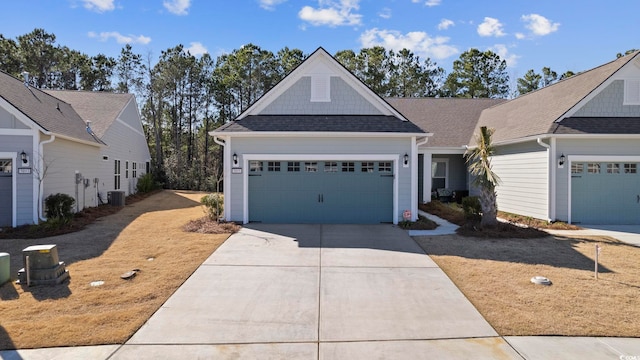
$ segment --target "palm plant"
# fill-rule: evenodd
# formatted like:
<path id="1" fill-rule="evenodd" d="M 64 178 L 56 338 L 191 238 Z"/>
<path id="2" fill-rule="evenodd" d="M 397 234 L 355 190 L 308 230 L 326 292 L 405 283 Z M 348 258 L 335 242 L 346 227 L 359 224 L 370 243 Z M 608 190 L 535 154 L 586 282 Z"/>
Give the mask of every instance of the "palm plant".
<path id="1" fill-rule="evenodd" d="M 500 181 L 499 177 L 492 171 L 491 159 L 495 150 L 491 138 L 495 130 L 484 126 L 480 128 L 480 133 L 475 135 L 477 144 L 476 147 L 468 149 L 465 156 L 471 174 L 475 176 L 473 182 L 479 189 L 480 193 L 479 200 L 481 205 L 482 211 L 481 225 L 497 225 L 497 220 L 496 187 Z"/>

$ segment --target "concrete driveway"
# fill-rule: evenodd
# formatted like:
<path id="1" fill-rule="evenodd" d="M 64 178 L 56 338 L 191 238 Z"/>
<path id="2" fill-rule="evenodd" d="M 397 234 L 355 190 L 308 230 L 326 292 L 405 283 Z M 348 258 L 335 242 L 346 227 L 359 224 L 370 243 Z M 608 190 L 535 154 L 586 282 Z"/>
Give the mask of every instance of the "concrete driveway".
<path id="1" fill-rule="evenodd" d="M 207 358 L 367 359 L 374 357 L 409 358 L 441 357 L 518 358 L 517 354 L 492 328 L 448 278 L 404 231 L 390 225 L 274 225 L 259 224 L 247 227 L 227 240 L 112 358 L 176 358 L 185 356 Z"/>

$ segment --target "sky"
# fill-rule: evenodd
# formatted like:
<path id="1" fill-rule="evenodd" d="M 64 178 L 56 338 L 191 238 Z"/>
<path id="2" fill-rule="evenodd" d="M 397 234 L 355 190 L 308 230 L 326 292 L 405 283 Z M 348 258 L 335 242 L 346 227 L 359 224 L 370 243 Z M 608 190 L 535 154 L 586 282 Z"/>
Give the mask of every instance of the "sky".
<path id="1" fill-rule="evenodd" d="M 335 0 L 2 0 L 0 15 L 0 34 L 7 38 L 15 38 L 39 28 L 56 35 L 56 43 L 93 56 L 101 53 L 116 58 L 125 44 L 131 44 L 134 51 L 155 62 L 162 51 L 182 43 L 196 57 L 206 52 L 215 57 L 250 43 L 275 53 L 284 47 L 297 48 L 308 54 L 321 46 L 333 55 L 340 50 L 352 49 L 357 52 L 362 48 L 380 45 L 389 50 L 409 49 L 423 60 L 427 58 L 450 73 L 453 62 L 467 49 L 491 50 L 507 61 L 507 70 L 513 82 L 532 68 L 540 74 L 542 67 L 549 67 L 560 75 L 568 70 L 576 72 L 587 70 L 615 59 L 617 53 L 640 47 L 640 1 L 633 0 Z"/>

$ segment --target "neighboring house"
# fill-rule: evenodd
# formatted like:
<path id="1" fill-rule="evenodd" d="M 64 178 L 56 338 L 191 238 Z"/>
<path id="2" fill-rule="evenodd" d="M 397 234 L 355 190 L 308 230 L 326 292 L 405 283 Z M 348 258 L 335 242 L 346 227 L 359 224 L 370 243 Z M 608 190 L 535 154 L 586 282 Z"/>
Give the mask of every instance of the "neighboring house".
<path id="1" fill-rule="evenodd" d="M 498 150 L 492 161 L 494 170 L 503 182 L 497 188 L 497 201 L 500 210 L 547 220 L 557 220 L 587 224 L 640 224 L 640 52 L 636 52 L 484 111 L 480 117 L 476 130 L 481 126 L 495 128 L 493 141 Z"/>
<path id="2" fill-rule="evenodd" d="M 98 190 L 102 201 L 106 202 L 106 192 L 112 190 L 124 191 L 126 195 L 135 194 L 138 178 L 150 171 L 150 154 L 134 94 L 76 91 L 53 91 L 47 91 L 47 93 L 70 104 L 74 109 L 86 122 L 97 137 L 107 145 L 101 149 L 101 164 L 98 176 Z"/>
<path id="3" fill-rule="evenodd" d="M 0 226 L 16 226 L 35 223 L 44 218 L 40 204 L 50 194 L 65 193 L 76 199 L 75 210 L 99 204 L 98 191 L 106 198 L 106 192 L 117 189 L 114 183 L 118 177 L 124 178 L 123 161 L 134 161 L 145 164 L 150 159 L 144 136 L 124 136 L 131 143 L 118 143 L 112 138 L 117 136 L 121 122 L 133 124 L 140 119 L 135 109 L 135 101 L 131 95 L 120 95 L 127 97 L 126 101 L 103 102 L 102 97 L 114 94 L 98 93 L 92 99 L 102 111 L 112 106 L 117 107 L 106 112 L 115 111 L 115 116 L 109 120 L 105 114 L 83 115 L 66 101 L 41 90 L 26 86 L 22 81 L 0 71 Z M 122 154 L 120 168 L 116 170 L 111 154 Z M 100 136 L 92 128 L 105 130 Z M 129 194 L 129 186 L 127 181 L 127 188 L 121 189 Z M 131 125 L 132 128 L 142 129 L 140 125 Z M 94 120 L 89 127 L 86 120 Z M 111 122 L 103 127 L 103 121 Z M 107 155 L 108 161 L 102 160 Z"/>
<path id="4" fill-rule="evenodd" d="M 372 91 L 341 65 L 323 49 L 319 48 L 285 78 L 233 121 L 211 132 L 216 142 L 224 146 L 224 177 L 225 217 L 228 221 L 286 223 L 398 223 L 406 216 L 416 220 L 418 191 L 418 148 L 431 135 L 409 121 L 399 112 Z"/>

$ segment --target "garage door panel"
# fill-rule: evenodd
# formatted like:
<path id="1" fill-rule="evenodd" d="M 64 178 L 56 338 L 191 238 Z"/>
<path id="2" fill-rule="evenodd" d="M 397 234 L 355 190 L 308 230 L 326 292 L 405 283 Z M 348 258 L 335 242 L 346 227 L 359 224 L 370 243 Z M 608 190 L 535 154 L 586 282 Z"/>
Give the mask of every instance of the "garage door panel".
<path id="1" fill-rule="evenodd" d="M 368 162 L 363 173 L 362 162 L 351 161 L 347 162 L 299 162 L 299 171 L 291 171 L 290 162 L 284 161 L 279 169 L 286 171 L 270 171 L 264 166 L 260 176 L 249 176 L 249 221 L 280 223 L 368 223 L 392 222 L 393 200 L 393 175 L 384 172 L 382 177 L 377 167 L 371 168 L 372 163 Z"/>
<path id="2" fill-rule="evenodd" d="M 586 224 L 640 224 L 640 174 L 638 174 L 638 164 L 632 163 L 579 163 L 582 165 L 572 167 L 571 191 L 572 211 L 572 222 Z"/>

